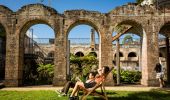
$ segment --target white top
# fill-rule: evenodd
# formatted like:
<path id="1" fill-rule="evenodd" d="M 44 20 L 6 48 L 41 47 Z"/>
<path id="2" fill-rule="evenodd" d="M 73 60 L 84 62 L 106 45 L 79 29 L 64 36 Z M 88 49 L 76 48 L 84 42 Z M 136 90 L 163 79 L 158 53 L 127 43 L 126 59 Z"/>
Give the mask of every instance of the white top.
<path id="1" fill-rule="evenodd" d="M 143 5 L 149 5 L 153 4 L 155 0 L 145 0 L 140 4 Z"/>

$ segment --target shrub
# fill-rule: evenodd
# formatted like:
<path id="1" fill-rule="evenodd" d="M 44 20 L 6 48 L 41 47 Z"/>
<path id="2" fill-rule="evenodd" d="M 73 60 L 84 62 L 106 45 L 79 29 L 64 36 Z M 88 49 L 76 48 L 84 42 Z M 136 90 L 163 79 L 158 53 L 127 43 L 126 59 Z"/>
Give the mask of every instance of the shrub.
<path id="1" fill-rule="evenodd" d="M 42 65 L 44 64 L 39 64 L 38 69 L 37 67 L 38 75 L 38 79 L 37 80 L 38 84 L 51 84 L 53 79 L 54 73 L 54 65 L 50 64 Z"/>
<path id="2" fill-rule="evenodd" d="M 98 59 L 95 57 L 97 56 L 91 55 L 90 54 L 82 57 L 78 57 L 72 54 L 71 53 L 70 60 L 70 64 L 71 76 L 72 80 L 76 79 L 74 78 L 78 76 L 79 77 L 83 79 L 81 80 L 85 80 L 87 76 L 90 71 L 93 71 L 97 68 L 94 68 L 94 66 L 98 66 Z"/>
<path id="3" fill-rule="evenodd" d="M 133 84 L 139 82 L 141 78 L 141 72 L 139 71 L 135 71 L 125 70 L 121 70 L 120 73 L 120 81 L 123 83 Z M 113 78 L 116 82 L 117 74 L 116 70 L 113 70 Z"/>

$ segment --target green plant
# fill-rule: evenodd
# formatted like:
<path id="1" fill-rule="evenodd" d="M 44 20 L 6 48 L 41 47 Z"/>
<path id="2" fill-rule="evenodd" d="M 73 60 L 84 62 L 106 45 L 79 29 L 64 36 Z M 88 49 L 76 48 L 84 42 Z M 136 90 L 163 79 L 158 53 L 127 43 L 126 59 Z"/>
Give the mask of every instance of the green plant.
<path id="1" fill-rule="evenodd" d="M 133 41 L 133 37 L 130 35 L 126 35 L 123 40 L 122 43 L 123 44 L 132 43 Z"/>
<path id="2" fill-rule="evenodd" d="M 37 67 L 38 75 L 38 80 L 42 82 L 42 85 L 44 83 L 48 83 L 48 84 L 52 83 L 53 78 L 54 74 L 54 65 L 49 64 L 43 65 L 44 64 L 39 64 L 38 69 Z"/>
<path id="3" fill-rule="evenodd" d="M 120 80 L 123 84 L 124 83 L 132 84 L 140 81 L 141 77 L 141 72 L 140 71 L 136 71 L 124 70 L 121 69 L 120 73 L 121 77 L 120 75 Z M 116 82 L 117 74 L 116 70 L 113 70 L 113 78 Z"/>
<path id="4" fill-rule="evenodd" d="M 137 3 L 140 4 L 145 0 L 136 0 Z"/>
<path id="5" fill-rule="evenodd" d="M 81 57 L 78 57 L 72 54 L 71 53 L 70 60 L 70 67 L 72 74 L 72 79 L 75 80 L 73 79 L 77 76 L 82 77 L 83 80 L 87 77 L 88 73 L 93 69 L 91 68 L 95 65 L 98 66 L 98 60 L 95 56 L 90 54 L 90 55 L 85 56 Z"/>

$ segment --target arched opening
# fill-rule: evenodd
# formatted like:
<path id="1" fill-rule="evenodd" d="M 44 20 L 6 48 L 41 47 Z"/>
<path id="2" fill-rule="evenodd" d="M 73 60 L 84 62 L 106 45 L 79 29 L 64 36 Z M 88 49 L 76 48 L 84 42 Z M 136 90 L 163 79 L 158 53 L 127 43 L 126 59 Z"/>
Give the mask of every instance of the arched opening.
<path id="1" fill-rule="evenodd" d="M 80 52 L 80 51 L 74 54 L 78 57 L 83 57 L 84 56 L 83 52 Z"/>
<path id="2" fill-rule="evenodd" d="M 5 79 L 5 66 L 6 52 L 6 33 L 5 29 L 1 23 L 0 25 L 0 82 Z"/>
<path id="3" fill-rule="evenodd" d="M 160 29 L 158 37 L 159 52 L 159 61 L 161 64 L 164 70 L 163 69 L 164 73 L 164 80 L 168 82 L 166 83 L 170 83 L 170 65 L 169 61 L 170 57 L 169 40 L 170 36 L 169 32 L 170 34 L 170 22 L 166 23 L 160 28 Z"/>
<path id="4" fill-rule="evenodd" d="M 72 55 L 70 55 L 70 66 L 67 67 L 67 76 L 70 76 L 70 71 L 72 71 L 74 73 L 71 77 L 77 76 L 81 76 L 86 77 L 89 72 L 95 68 L 93 68 L 91 67 L 98 66 L 98 58 L 94 56 L 88 55 L 91 52 L 99 52 L 99 37 L 97 31 L 96 29 L 95 31 L 95 27 L 89 26 L 89 24 L 82 22 L 84 23 L 83 25 L 81 21 L 72 25 L 69 30 L 67 34 L 68 34 L 68 40 L 70 41 L 70 45 L 67 47 L 70 48 L 70 51 L 67 52 L 73 54 L 75 53 L 76 56 Z M 77 52 L 78 51 L 80 52 Z"/>
<path id="5" fill-rule="evenodd" d="M 124 57 L 122 52 L 119 52 L 119 57 Z M 115 56 L 116 58 L 116 53 Z"/>
<path id="6" fill-rule="evenodd" d="M 49 59 L 48 58 L 49 55 L 47 54 L 51 51 L 54 51 L 55 47 L 54 42 L 51 41 L 54 41 L 55 35 L 54 30 L 47 24 L 42 21 L 31 21 L 23 27 L 21 31 L 20 38 L 20 44 L 24 44 L 23 45 L 24 48 L 20 48 L 20 51 L 24 51 L 22 52 L 24 53 L 20 52 L 24 55 L 23 60 L 23 85 L 40 85 L 44 84 L 44 85 L 48 84 L 52 84 L 53 75 L 49 74 L 54 72 L 53 71 L 48 69 L 53 69 L 54 65 L 54 56 L 50 56 L 52 57 Z M 42 74 L 45 73 L 44 75 Z M 23 41 L 25 42 L 22 42 Z"/>
<path id="7" fill-rule="evenodd" d="M 113 52 L 115 54 L 113 58 L 113 64 L 117 65 L 115 66 L 121 66 L 116 70 L 130 71 L 128 72 L 132 71 L 136 72 L 136 75 L 141 72 L 140 68 L 141 70 L 140 62 L 141 64 L 142 42 L 142 37 L 144 33 L 142 26 L 140 24 L 133 20 L 125 20 L 115 25 L 114 30 L 112 34 L 112 38 Z M 140 79 L 139 79 L 134 82 L 130 82 L 129 84 L 133 84 L 140 81 Z M 117 59 L 116 56 L 116 55 L 119 51 L 119 55 L 121 57 Z M 126 80 L 120 80 L 120 83 L 126 83 Z M 125 77 L 123 78 L 127 79 L 128 81 L 129 77 L 134 77 L 132 76 L 126 76 L 126 78 Z M 122 76 L 121 72 L 118 76 L 120 76 L 118 80 L 121 79 Z M 120 55 L 120 51 L 124 53 L 123 57 Z M 140 77 L 141 79 L 141 75 L 140 73 Z M 135 53 L 136 51 L 137 53 L 137 54 Z"/>
<path id="8" fill-rule="evenodd" d="M 97 57 L 97 53 L 95 52 L 91 52 L 87 55 L 91 55 Z"/>
<path id="9" fill-rule="evenodd" d="M 137 56 L 135 52 L 130 52 L 128 55 L 128 57 L 137 57 Z"/>

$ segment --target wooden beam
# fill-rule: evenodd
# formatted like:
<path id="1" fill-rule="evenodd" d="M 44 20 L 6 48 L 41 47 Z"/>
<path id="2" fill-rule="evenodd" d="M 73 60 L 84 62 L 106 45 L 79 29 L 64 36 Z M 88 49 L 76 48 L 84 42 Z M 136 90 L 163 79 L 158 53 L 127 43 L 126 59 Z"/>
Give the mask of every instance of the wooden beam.
<path id="1" fill-rule="evenodd" d="M 128 31 L 133 27 L 131 26 L 125 26 L 127 27 L 123 27 L 125 28 L 123 32 L 120 32 L 116 35 L 112 37 L 112 41 L 114 41 L 120 37 L 120 36 Z"/>

